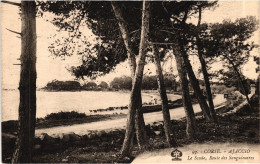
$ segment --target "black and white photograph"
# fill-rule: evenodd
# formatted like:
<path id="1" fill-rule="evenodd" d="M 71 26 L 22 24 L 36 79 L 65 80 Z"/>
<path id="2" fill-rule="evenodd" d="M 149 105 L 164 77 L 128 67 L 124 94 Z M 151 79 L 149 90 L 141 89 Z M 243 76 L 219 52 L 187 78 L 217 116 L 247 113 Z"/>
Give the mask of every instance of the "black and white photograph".
<path id="1" fill-rule="evenodd" d="M 207 1 L 169 0 L 156 1 L 152 0 L 127 1 L 99 0 L 27 0 L 0 0 L 1 46 L 1 153 L 0 157 L 1 163 L 155 163 L 260 163 L 259 103 L 260 57 L 259 0 L 211 0 Z"/>

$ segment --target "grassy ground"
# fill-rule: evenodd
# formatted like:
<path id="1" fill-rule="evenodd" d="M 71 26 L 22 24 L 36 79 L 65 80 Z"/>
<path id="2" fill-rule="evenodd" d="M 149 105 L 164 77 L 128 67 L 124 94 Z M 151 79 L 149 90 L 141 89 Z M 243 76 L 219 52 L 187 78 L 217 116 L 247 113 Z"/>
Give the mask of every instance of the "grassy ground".
<path id="1" fill-rule="evenodd" d="M 186 121 L 185 119 L 177 121 L 173 120 L 173 129 L 176 135 L 177 142 L 181 146 L 192 143 L 201 143 L 210 141 L 219 143 L 223 142 L 246 143 L 252 143 L 259 144 L 259 117 L 258 100 L 256 99 L 254 106 L 255 111 L 249 112 L 246 107 L 237 113 L 234 113 L 227 116 L 220 116 L 228 109 L 223 108 L 218 111 L 218 124 L 206 122 L 201 116 L 196 120 L 197 126 L 197 130 L 196 139 L 192 141 L 188 140 L 185 135 Z M 118 154 L 122 145 L 124 136 L 124 132 L 118 131 L 107 136 L 96 138 L 89 140 L 84 144 L 70 143 L 72 144 L 62 145 L 59 147 L 47 147 L 38 152 L 34 152 L 33 162 L 50 163 L 71 162 L 76 163 L 80 162 L 89 163 L 100 163 L 131 162 L 134 158 L 139 153 L 136 144 L 133 149 L 133 153 L 131 157 L 120 157 Z M 167 147 L 167 145 L 163 134 L 158 136 L 150 132 L 148 133 L 149 139 L 149 145 L 151 145 L 150 149 L 162 149 Z M 10 162 L 10 154 L 3 154 L 3 162 Z"/>

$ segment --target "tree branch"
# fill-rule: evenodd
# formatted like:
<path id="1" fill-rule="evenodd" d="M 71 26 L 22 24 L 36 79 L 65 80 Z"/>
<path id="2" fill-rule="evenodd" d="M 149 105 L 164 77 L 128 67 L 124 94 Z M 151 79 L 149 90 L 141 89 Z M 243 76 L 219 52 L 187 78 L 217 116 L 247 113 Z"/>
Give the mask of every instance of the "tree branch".
<path id="1" fill-rule="evenodd" d="M 188 12 L 188 7 L 185 11 L 183 19 L 181 23 L 181 24 L 185 24 L 186 20 L 187 20 Z"/>
<path id="2" fill-rule="evenodd" d="M 7 30 L 16 34 L 21 35 L 21 33 L 11 30 L 7 28 L 6 27 Z"/>
<path id="3" fill-rule="evenodd" d="M 141 30 L 142 29 L 138 29 L 136 30 L 135 30 L 129 33 L 130 35 L 137 32 Z"/>
<path id="4" fill-rule="evenodd" d="M 175 43 L 169 43 L 155 42 L 150 42 L 150 44 L 157 45 L 173 45 Z"/>
<path id="5" fill-rule="evenodd" d="M 166 1 L 162 1 L 162 5 L 164 9 L 166 12 L 167 13 L 169 13 L 165 6 L 164 7 L 164 2 Z"/>
<path id="6" fill-rule="evenodd" d="M 178 22 L 181 23 L 183 22 L 174 16 L 173 16 L 169 18 L 172 18 Z"/>
<path id="7" fill-rule="evenodd" d="M 199 8 L 199 15 L 197 27 L 200 27 L 202 14 L 201 6 L 197 7 Z"/>
<path id="8" fill-rule="evenodd" d="M 176 35 L 176 33 L 166 30 L 160 30 L 158 31 L 165 32 L 171 34 Z M 174 28 L 175 30 L 179 30 L 180 29 Z"/>
<path id="9" fill-rule="evenodd" d="M 8 1 L 0 1 L 3 3 L 9 4 L 21 7 L 21 3 L 12 2 Z"/>

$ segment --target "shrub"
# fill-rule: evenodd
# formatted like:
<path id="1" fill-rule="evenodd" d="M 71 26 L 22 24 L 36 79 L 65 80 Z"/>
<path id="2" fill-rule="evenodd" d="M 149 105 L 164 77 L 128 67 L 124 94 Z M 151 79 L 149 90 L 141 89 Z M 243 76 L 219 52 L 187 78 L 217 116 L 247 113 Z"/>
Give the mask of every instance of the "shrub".
<path id="1" fill-rule="evenodd" d="M 213 84 L 211 87 L 212 92 L 215 94 L 223 94 L 232 92 L 236 91 L 236 88 L 234 87 L 227 87 L 224 85 L 219 85 Z"/>
<path id="2" fill-rule="evenodd" d="M 50 82 L 48 82 L 48 83 L 45 88 L 45 89 L 52 90 L 59 90 L 57 91 L 66 90 L 76 90 L 80 89 L 80 83 L 77 81 L 62 81 L 54 80 Z"/>
<path id="3" fill-rule="evenodd" d="M 87 90 L 96 89 L 97 88 L 97 84 L 94 82 L 89 82 L 85 84 L 80 88 Z"/>
<path id="4" fill-rule="evenodd" d="M 82 118 L 86 117 L 86 114 L 84 113 L 79 113 L 75 111 L 67 112 L 66 112 L 60 111 L 62 112 L 48 114 L 45 118 L 47 120 L 54 120 L 69 119 Z"/>

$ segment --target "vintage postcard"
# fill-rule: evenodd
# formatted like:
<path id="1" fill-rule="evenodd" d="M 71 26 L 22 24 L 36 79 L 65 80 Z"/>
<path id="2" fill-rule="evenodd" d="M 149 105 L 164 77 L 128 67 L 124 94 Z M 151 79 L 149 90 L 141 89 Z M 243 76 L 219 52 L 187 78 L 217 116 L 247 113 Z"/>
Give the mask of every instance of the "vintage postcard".
<path id="1" fill-rule="evenodd" d="M 1 24 L 1 162 L 6 163 L 256 163 L 260 163 L 259 122 L 259 51 L 260 41 L 259 18 L 259 1 L 231 1 L 227 0 L 211 1 L 184 1 L 180 0 L 158 1 L 78 1 L 70 0 L 24 1 L 0 0 Z"/>

